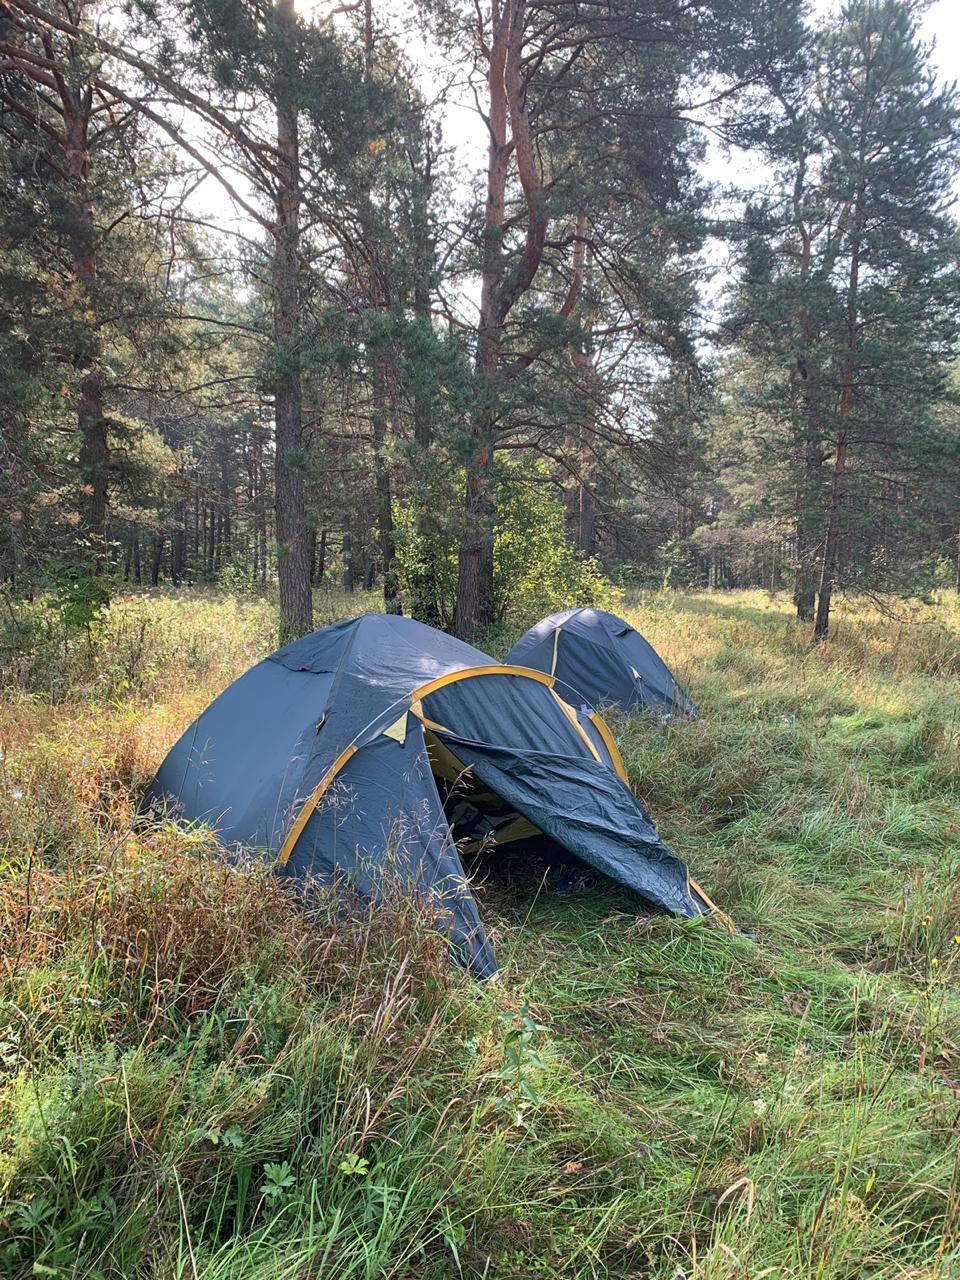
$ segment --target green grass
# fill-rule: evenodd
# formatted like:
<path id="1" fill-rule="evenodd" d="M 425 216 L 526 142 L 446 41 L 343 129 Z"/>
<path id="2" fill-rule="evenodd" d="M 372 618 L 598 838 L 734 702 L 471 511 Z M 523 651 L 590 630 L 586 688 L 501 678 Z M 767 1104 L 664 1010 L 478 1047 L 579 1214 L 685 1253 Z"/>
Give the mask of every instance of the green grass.
<path id="1" fill-rule="evenodd" d="M 329 902 L 308 923 L 263 866 L 225 867 L 202 837 L 137 828 L 132 815 L 146 781 L 175 736 L 221 687 L 274 644 L 273 613 L 263 602 L 146 596 L 120 601 L 93 636 L 68 639 L 43 614 L 8 643 L 0 773 L 0 1275 L 165 1280 L 583 1277 L 952 1280 L 960 1275 L 960 997 L 960 726 L 960 614 L 950 601 L 891 619 L 850 605 L 839 611 L 834 639 L 815 651 L 783 602 L 755 594 L 637 597 L 623 608 L 674 667 L 703 713 L 689 725 L 611 717 L 634 785 L 672 843 L 742 932 L 642 915 L 628 896 L 608 887 L 571 902 L 541 891 L 534 877 L 479 890 L 504 971 L 482 988 L 448 963 L 443 941 L 400 893 L 369 918 L 346 918 Z M 321 602 L 325 622 L 355 603 L 332 595 Z"/>

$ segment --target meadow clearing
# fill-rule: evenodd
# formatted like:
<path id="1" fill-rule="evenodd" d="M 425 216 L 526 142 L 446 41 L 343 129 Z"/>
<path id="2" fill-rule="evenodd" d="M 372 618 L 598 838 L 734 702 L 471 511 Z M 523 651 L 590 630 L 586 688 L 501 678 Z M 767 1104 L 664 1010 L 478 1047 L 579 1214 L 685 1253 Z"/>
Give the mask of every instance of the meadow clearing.
<path id="1" fill-rule="evenodd" d="M 755 593 L 628 596 L 619 610 L 655 644 L 702 709 L 691 724 L 611 717 L 634 786 L 669 841 L 742 932 L 647 915 L 613 887 L 570 900 L 542 891 L 535 880 L 493 878 L 479 893 L 503 973 L 484 987 L 459 971 L 415 903 L 398 895 L 368 919 L 306 920 L 263 866 L 226 867 L 205 836 L 145 827 L 134 819 L 140 794 L 174 738 L 222 687 L 274 646 L 274 611 L 266 601 L 153 593 L 120 598 L 91 634 L 67 635 L 51 613 L 9 626 L 0 716 L 0 1275 L 118 1280 L 212 1280 L 506 1277 L 949 1280 L 960 1275 L 960 611 L 952 600 L 881 614 L 873 605 L 840 604 L 830 641 L 814 649 L 786 599 Z M 320 597 L 317 626 L 368 605 L 363 596 Z M 487 641 L 501 653 L 514 635 Z"/>

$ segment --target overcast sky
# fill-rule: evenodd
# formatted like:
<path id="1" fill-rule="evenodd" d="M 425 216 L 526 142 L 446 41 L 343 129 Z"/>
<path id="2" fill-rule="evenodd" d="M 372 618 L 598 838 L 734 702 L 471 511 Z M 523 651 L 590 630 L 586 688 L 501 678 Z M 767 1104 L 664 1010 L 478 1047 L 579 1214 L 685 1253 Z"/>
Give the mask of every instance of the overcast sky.
<path id="1" fill-rule="evenodd" d="M 931 7 L 924 24 L 924 29 L 927 36 L 936 40 L 937 47 L 934 57 L 940 72 L 944 79 L 952 81 L 960 77 L 960 6 L 956 0 L 937 0 Z"/>

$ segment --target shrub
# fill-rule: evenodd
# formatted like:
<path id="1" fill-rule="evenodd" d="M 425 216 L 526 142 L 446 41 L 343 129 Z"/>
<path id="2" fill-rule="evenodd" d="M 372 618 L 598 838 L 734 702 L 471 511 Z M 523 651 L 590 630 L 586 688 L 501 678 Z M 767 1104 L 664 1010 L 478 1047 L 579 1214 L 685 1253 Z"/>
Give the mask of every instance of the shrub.
<path id="1" fill-rule="evenodd" d="M 566 537 L 563 505 L 556 496 L 554 483 L 545 464 L 527 461 L 518 463 L 497 459 L 497 508 L 494 541 L 494 607 L 498 623 L 524 627 L 539 617 L 564 607 L 583 606 L 615 607 L 622 594 L 606 579 L 596 558 L 584 558 Z M 395 510 L 400 583 L 405 605 L 414 616 L 448 627 L 452 621 L 456 597 L 458 534 L 453 513 L 421 512 L 413 504 L 398 504 Z M 462 500 L 462 484 L 452 496 L 455 503 Z"/>

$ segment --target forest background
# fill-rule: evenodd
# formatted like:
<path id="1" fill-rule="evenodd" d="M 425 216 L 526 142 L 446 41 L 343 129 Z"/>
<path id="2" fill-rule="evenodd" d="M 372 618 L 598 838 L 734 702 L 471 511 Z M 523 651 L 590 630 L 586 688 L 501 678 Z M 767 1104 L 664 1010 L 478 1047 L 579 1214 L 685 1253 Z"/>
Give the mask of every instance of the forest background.
<path id="1" fill-rule="evenodd" d="M 313 626 L 312 588 L 324 583 L 381 590 L 384 604 L 474 638 L 493 625 L 562 604 L 601 602 L 621 585 L 759 586 L 792 592 L 798 615 L 824 638 L 836 590 L 887 597 L 960 586 L 960 493 L 956 391 L 958 98 L 929 39 L 953 34 L 949 12 L 904 0 L 859 0 L 841 7 L 619 0 L 603 5 L 496 0 L 485 8 L 441 0 L 403 6 L 364 0 L 327 8 L 256 0 L 44 5 L 8 0 L 0 8 L 0 360 L 0 566 L 12 610 L 43 595 L 69 620 L 87 626 L 120 583 L 216 584 L 247 593 L 277 589 L 284 636 Z"/>

